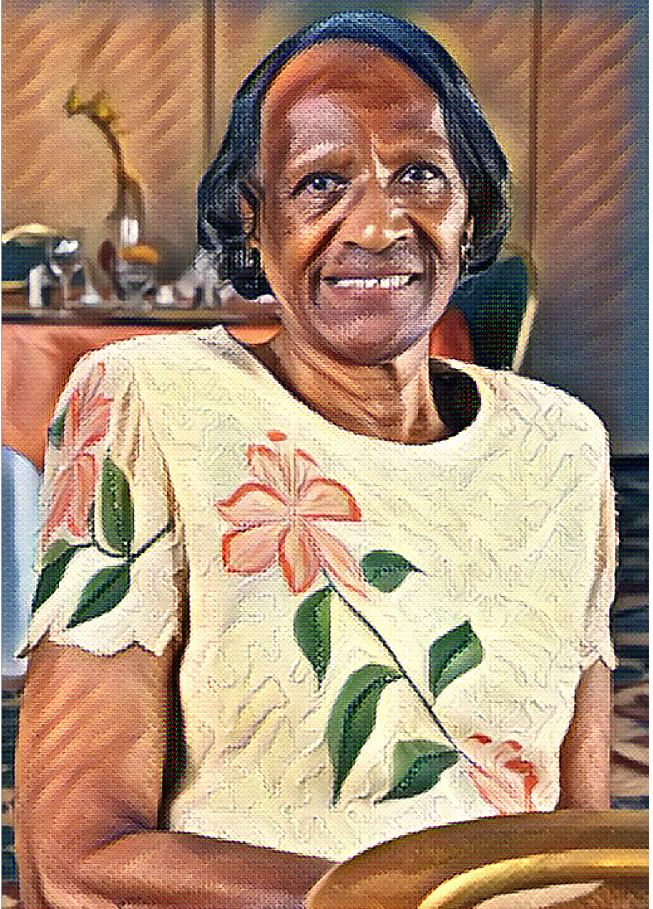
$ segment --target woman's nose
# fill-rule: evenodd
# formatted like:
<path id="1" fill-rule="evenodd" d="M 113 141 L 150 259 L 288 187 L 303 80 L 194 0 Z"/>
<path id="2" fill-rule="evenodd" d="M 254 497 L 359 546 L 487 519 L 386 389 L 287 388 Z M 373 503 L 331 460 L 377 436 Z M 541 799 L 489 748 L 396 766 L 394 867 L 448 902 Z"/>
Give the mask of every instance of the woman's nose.
<path id="1" fill-rule="evenodd" d="M 340 230 L 340 241 L 376 252 L 381 252 L 398 241 L 406 239 L 410 232 L 410 223 L 404 211 L 377 180 L 370 180 L 362 190 L 361 194 L 345 217 Z"/>

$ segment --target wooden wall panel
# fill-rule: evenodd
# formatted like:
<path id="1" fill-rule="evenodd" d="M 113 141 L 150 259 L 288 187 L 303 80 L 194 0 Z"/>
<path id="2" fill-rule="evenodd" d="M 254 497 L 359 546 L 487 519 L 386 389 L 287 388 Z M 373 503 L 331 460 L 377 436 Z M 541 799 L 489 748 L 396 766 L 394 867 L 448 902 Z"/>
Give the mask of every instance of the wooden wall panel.
<path id="1" fill-rule="evenodd" d="M 621 432 L 619 397 L 623 377 L 622 334 L 629 311 L 629 274 L 637 248 L 632 242 L 630 216 L 633 207 L 635 151 L 639 138 L 635 129 L 632 66 L 636 37 L 634 22 L 614 14 L 608 5 L 590 10 L 545 10 L 543 25 L 543 47 L 538 125 L 539 164 L 537 174 L 537 236 L 535 254 L 540 274 L 540 312 L 534 328 L 528 366 L 529 372 L 571 390 L 598 410 L 616 435 Z"/>
<path id="2" fill-rule="evenodd" d="M 125 153 L 142 180 L 147 194 L 148 232 L 172 266 L 181 267 L 190 257 L 195 235 L 195 187 L 203 169 L 203 20 L 200 0 L 185 4 L 92 0 L 81 5 L 64 0 L 45 0 L 41 3 L 7 0 L 3 12 L 4 26 L 5 90 L 3 94 L 3 221 L 5 228 L 31 219 L 62 227 L 85 226 L 89 242 L 97 244 L 103 220 L 113 204 L 115 190 L 111 156 L 101 134 L 83 117 L 68 118 L 62 108 L 69 87 L 78 81 L 85 97 L 104 87 L 120 114 Z M 522 246 L 525 239 L 524 203 L 527 192 L 528 81 L 530 70 L 531 7 L 490 7 L 482 0 L 446 6 L 437 14 L 414 11 L 413 19 L 441 39 L 461 61 L 508 152 L 514 174 L 517 217 L 511 237 Z M 311 20 L 312 14 L 286 4 L 249 0 L 218 0 L 215 18 L 215 133 L 216 145 L 228 119 L 231 98 L 242 79 L 261 57 L 289 32 Z"/>
<path id="3" fill-rule="evenodd" d="M 169 267 L 178 269 L 191 260 L 194 243 L 196 185 L 202 170 L 202 12 L 199 0 L 181 4 L 91 0 L 83 5 L 57 0 L 29 4 L 10 0 L 3 7 L 4 90 L 3 95 L 3 228 L 29 221 L 40 221 L 60 228 L 85 227 L 90 245 L 101 235 L 102 222 L 116 201 L 112 154 L 100 132 L 83 116 L 68 117 L 62 108 L 69 89 L 76 82 L 85 98 L 104 88 L 119 113 L 125 156 L 142 181 L 146 200 L 148 238 L 163 251 Z"/>

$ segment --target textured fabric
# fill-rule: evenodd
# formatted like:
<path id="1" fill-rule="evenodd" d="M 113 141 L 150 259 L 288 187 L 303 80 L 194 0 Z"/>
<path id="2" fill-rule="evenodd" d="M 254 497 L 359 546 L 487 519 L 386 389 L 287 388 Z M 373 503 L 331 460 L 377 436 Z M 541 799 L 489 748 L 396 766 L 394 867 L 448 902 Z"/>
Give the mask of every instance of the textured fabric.
<path id="1" fill-rule="evenodd" d="M 98 654 L 112 654 L 138 641 L 160 655 L 178 630 L 178 598 L 174 574 L 184 566 L 178 531 L 161 532 L 171 521 L 172 498 L 165 464 L 148 422 L 128 365 L 119 359 L 88 354 L 81 359 L 59 403 L 49 430 L 49 442 L 42 492 L 43 526 L 39 564 L 42 573 L 35 597 L 45 580 L 53 589 L 43 608 L 37 609 L 29 629 L 30 640 L 38 640 L 47 629 L 52 640 L 76 645 Z M 128 552 L 113 529 L 98 518 L 116 502 L 109 502 L 107 492 L 118 469 L 129 477 L 134 525 Z M 127 594 L 120 599 L 120 606 L 88 621 L 70 625 L 91 579 L 111 569 L 117 574 L 99 592 L 111 597 L 128 582 Z M 105 484 L 107 458 L 115 468 Z M 102 596 L 90 603 L 89 609 L 102 600 Z M 96 520 L 91 519 L 91 507 L 96 511 Z"/>
<path id="2" fill-rule="evenodd" d="M 187 760 L 185 779 L 170 808 L 169 827 L 341 860 L 375 843 L 424 827 L 499 813 L 554 809 L 559 793 L 559 748 L 571 718 L 580 671 L 598 658 L 615 665 L 608 633 L 615 539 L 606 436 L 601 422 L 587 407 L 560 391 L 512 374 L 454 362 L 449 368 L 476 384 L 481 406 L 468 427 L 437 443 L 408 445 L 356 435 L 328 422 L 286 391 L 252 355 L 219 329 L 161 338 L 138 338 L 89 355 L 77 367 L 52 423 L 44 502 L 45 533 L 41 604 L 31 624 L 28 648 L 48 630 L 52 640 L 109 655 L 136 641 L 158 654 L 180 630 L 180 599 L 189 611 L 180 682 Z M 187 596 L 180 598 L 175 580 L 183 568 L 188 572 Z"/>

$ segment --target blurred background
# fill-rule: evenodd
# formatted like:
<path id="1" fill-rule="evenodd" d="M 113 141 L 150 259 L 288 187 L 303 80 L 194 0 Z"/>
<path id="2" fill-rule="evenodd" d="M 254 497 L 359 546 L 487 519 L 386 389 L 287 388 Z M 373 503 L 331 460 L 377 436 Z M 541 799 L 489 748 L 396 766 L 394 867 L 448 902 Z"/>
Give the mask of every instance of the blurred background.
<path id="1" fill-rule="evenodd" d="M 615 629 L 621 663 L 616 675 L 619 739 L 613 752 L 616 805 L 642 805 L 646 789 L 648 701 L 646 491 L 648 486 L 646 175 L 647 168 L 645 10 L 636 0 L 418 0 L 367 5 L 407 17 L 443 42 L 467 74 L 509 159 L 513 177 L 514 220 L 508 246 L 529 265 L 532 291 L 537 302 L 520 372 L 563 388 L 585 401 L 604 419 L 611 434 L 622 538 Z M 258 60 L 288 33 L 332 11 L 367 6 L 326 0 L 185 0 L 4 0 L 2 5 L 4 89 L 2 93 L 2 212 L 4 233 L 25 224 L 43 225 L 59 237 L 82 237 L 89 272 L 105 303 L 112 262 L 101 259 L 116 200 L 116 157 L 108 133 L 115 138 L 144 213 L 134 242 L 154 252 L 158 286 L 175 288 L 158 300 L 163 306 L 176 300 L 195 258 L 195 194 L 198 181 L 217 149 L 235 89 Z M 83 322 L 69 320 L 66 337 L 38 334 L 49 326 L 25 322 L 26 282 L 17 296 L 10 293 L 2 307 L 12 355 L 3 362 L 3 396 L 9 424 L 3 435 L 9 480 L 3 479 L 3 508 L 13 519 L 3 536 L 4 674 L 19 679 L 23 667 L 10 657 L 31 589 L 29 531 L 19 528 L 34 512 L 41 456 L 17 439 L 35 424 L 26 402 L 30 394 L 54 399 L 72 362 L 82 350 L 101 343 L 93 333 L 93 306 Z M 37 348 L 66 362 L 52 388 L 40 389 L 18 369 Z M 3 817 L 11 818 L 11 752 L 3 749 Z M 19 683 L 5 685 L 7 741 L 12 739 Z M 3 875 L 14 876 L 10 823 L 3 831 Z M 139 319 L 112 319 L 123 328 L 101 342 L 128 335 Z M 75 107 L 96 99 L 96 117 L 72 115 Z M 172 320 L 182 329 L 189 314 Z"/>

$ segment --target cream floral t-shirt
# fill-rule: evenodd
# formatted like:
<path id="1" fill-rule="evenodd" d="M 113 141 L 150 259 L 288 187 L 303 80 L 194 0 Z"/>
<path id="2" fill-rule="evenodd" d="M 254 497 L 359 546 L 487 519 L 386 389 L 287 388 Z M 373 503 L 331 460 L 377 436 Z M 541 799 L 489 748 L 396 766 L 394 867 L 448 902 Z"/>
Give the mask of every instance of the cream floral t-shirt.
<path id="1" fill-rule="evenodd" d="M 559 751 L 573 711 L 580 672 L 598 658 L 614 666 L 607 617 L 613 594 L 615 531 L 606 434 L 591 410 L 564 393 L 523 377 L 452 362 L 448 374 L 465 378 L 480 406 L 467 426 L 439 443 L 408 445 L 351 434 L 324 419 L 286 391 L 251 354 L 220 328 L 181 335 L 141 337 L 88 354 L 76 368 L 49 430 L 39 583 L 25 651 L 47 632 L 51 640 L 108 656 L 136 643 L 159 655 L 174 637 L 183 649 L 179 682 L 186 756 L 182 782 L 169 809 L 169 828 L 341 860 L 383 840 L 430 826 L 489 815 L 555 808 L 559 793 Z"/>

